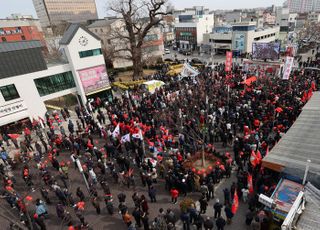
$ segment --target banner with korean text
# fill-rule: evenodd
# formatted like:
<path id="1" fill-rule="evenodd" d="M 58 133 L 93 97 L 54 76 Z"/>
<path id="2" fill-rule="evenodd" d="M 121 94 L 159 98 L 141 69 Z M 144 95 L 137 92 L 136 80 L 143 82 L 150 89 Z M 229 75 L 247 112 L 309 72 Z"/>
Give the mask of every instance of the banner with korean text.
<path id="1" fill-rule="evenodd" d="M 231 71 L 232 63 L 232 53 L 231 51 L 227 51 L 226 54 L 225 70 L 227 72 Z"/>
<path id="2" fill-rule="evenodd" d="M 291 71 L 293 66 L 294 57 L 287 56 L 286 59 L 283 72 L 283 76 L 282 79 L 284 80 L 288 80 L 290 76 Z"/>

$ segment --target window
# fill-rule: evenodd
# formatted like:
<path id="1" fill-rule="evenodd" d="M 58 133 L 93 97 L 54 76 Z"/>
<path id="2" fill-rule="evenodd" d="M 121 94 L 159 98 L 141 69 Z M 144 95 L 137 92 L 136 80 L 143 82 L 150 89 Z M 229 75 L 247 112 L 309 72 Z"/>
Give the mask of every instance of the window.
<path id="1" fill-rule="evenodd" d="M 100 49 L 92 49 L 94 50 L 80 51 L 79 54 L 80 58 L 84 58 L 87 57 L 100 55 L 102 54 L 102 50 Z"/>
<path id="2" fill-rule="evenodd" d="M 23 34 L 21 37 L 22 40 L 26 40 L 25 36 Z"/>
<path id="3" fill-rule="evenodd" d="M 5 42 L 7 41 L 5 37 L 1 37 L 2 41 Z"/>
<path id="4" fill-rule="evenodd" d="M 14 84 L 9 85 L 0 87 L 0 90 L 5 100 L 6 101 L 8 101 L 13 100 L 21 97 L 19 95 Z"/>
<path id="5" fill-rule="evenodd" d="M 75 87 L 75 84 L 71 70 L 70 72 L 66 72 L 46 77 L 37 79 L 34 80 L 35 84 L 40 95 L 40 96 L 44 96 L 50 94 Z"/>

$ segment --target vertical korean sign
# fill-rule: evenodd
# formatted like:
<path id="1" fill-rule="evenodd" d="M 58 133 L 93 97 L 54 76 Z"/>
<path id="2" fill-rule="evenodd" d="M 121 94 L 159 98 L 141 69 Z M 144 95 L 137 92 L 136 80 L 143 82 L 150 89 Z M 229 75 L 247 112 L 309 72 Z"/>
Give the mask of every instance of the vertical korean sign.
<path id="1" fill-rule="evenodd" d="M 287 56 L 286 59 L 286 61 L 284 67 L 283 75 L 282 79 L 284 80 L 288 80 L 292 69 L 293 65 L 294 58 L 292 57 Z"/>
<path id="2" fill-rule="evenodd" d="M 232 53 L 231 51 L 227 51 L 226 54 L 225 70 L 227 72 L 231 71 L 232 63 Z"/>

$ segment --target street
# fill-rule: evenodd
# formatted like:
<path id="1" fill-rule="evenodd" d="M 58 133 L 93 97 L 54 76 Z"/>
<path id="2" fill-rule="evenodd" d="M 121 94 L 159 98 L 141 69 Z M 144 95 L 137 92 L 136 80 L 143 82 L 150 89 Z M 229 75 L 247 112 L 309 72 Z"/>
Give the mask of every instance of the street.
<path id="1" fill-rule="evenodd" d="M 85 219 L 93 229 L 101 230 L 104 229 L 128 229 L 124 223 L 121 216 L 118 212 L 118 203 L 117 194 L 123 192 L 127 196 L 126 203 L 129 208 L 129 214 L 133 211 L 134 204 L 131 197 L 135 191 L 140 195 L 144 195 L 148 198 L 150 225 L 159 212 L 160 207 L 166 210 L 169 208 L 175 212 L 177 220 L 176 226 L 178 230 L 183 229 L 180 219 L 180 210 L 179 203 L 184 197 L 179 197 L 177 204 L 172 204 L 169 192 L 164 190 L 164 179 L 159 179 L 158 183 L 154 185 L 157 192 L 157 203 L 151 203 L 149 199 L 147 188 L 143 187 L 136 166 L 134 169 L 136 188 L 131 187 L 129 188 L 123 185 L 115 184 L 109 172 L 108 181 L 113 196 L 113 201 L 115 212 L 111 217 L 106 210 L 103 198 L 103 193 L 99 185 L 97 187 L 102 211 L 100 215 L 97 214 L 89 199 L 89 195 L 86 189 L 84 181 L 81 175 L 71 162 L 69 173 L 68 189 L 75 195 L 77 187 L 80 187 L 87 197 L 84 212 Z M 44 185 L 41 175 L 37 174 L 38 170 L 35 169 L 35 162 L 30 162 L 32 179 L 34 184 L 35 191 L 33 192 L 27 189 L 25 184 L 20 175 L 22 175 L 22 164 L 14 170 L 17 182 L 15 186 L 16 191 L 23 197 L 30 196 L 34 199 L 26 202 L 28 209 L 32 212 L 35 207 L 35 202 L 37 198 L 42 199 L 40 192 L 40 188 Z M 231 178 L 226 179 L 222 179 L 220 183 L 215 185 L 215 198 L 210 200 L 206 213 L 203 217 L 213 217 L 213 205 L 217 198 L 223 203 L 223 194 L 222 190 L 226 187 L 230 188 L 232 182 L 236 182 L 235 172 L 233 170 Z M 240 201 L 238 212 L 234 216 L 233 221 L 231 225 L 227 225 L 225 229 L 240 230 L 248 229 L 244 222 L 247 209 L 247 205 Z M 19 214 L 17 209 L 10 209 L 8 205 L 3 198 L 0 203 L 1 205 L 1 214 L 0 219 L 4 226 L 9 226 L 9 221 L 3 217 L 6 217 L 19 223 Z M 68 228 L 56 216 L 55 205 L 47 205 L 49 212 L 46 222 L 49 230 L 59 230 Z M 60 186 L 62 184 L 58 172 L 49 163 L 48 168 Z M 215 143 L 218 152 L 233 152 L 231 147 L 223 148 L 220 143 Z M 67 152 L 61 152 L 59 158 L 66 162 L 71 161 L 69 155 L 71 154 Z M 187 195 L 195 201 L 198 201 L 201 195 L 199 191 Z M 75 215 L 73 207 L 66 207 L 72 216 L 75 223 L 80 223 Z M 99 149 L 104 145 L 104 141 L 95 135 L 96 145 Z M 59 201 L 52 190 L 49 194 L 52 203 L 55 204 Z M 76 115 L 72 112 L 71 120 L 76 121 Z M 63 125 L 67 131 L 67 122 L 63 122 Z M 9 149 L 14 152 L 12 145 Z M 79 200 L 73 195 L 75 201 Z M 224 210 L 221 214 L 225 217 Z M 191 230 L 196 229 L 192 225 Z M 37 139 L 35 135 L 32 138 Z"/>

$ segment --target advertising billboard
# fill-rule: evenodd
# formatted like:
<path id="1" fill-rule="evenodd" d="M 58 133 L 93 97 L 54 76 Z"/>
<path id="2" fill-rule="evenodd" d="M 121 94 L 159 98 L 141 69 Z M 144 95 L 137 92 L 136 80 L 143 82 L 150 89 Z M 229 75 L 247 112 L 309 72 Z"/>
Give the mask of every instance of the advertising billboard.
<path id="1" fill-rule="evenodd" d="M 245 35 L 241 34 L 236 34 L 235 37 L 235 48 L 234 46 L 235 50 L 237 50 L 242 52 L 244 51 Z"/>
<path id="2" fill-rule="evenodd" d="M 101 89 L 105 88 L 110 87 L 110 84 L 106 69 L 104 65 L 99 65 L 101 66 L 97 66 L 81 70 L 78 71 L 81 82 L 83 87 L 86 94 L 88 94 Z"/>
<path id="3" fill-rule="evenodd" d="M 280 51 L 280 44 L 279 42 L 269 43 L 259 43 L 257 42 L 252 44 L 252 57 L 255 59 L 269 59 L 274 60 L 279 59 Z"/>

